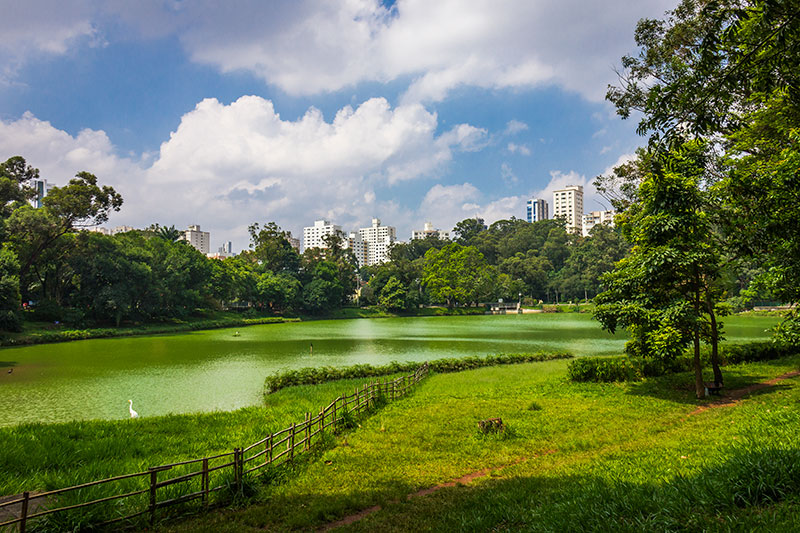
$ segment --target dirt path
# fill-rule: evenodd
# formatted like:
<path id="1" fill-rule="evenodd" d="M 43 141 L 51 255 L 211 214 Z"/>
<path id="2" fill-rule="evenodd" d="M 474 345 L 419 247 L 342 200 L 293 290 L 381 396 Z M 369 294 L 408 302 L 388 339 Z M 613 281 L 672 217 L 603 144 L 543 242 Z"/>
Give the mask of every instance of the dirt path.
<path id="1" fill-rule="evenodd" d="M 499 472 L 506 468 L 519 464 L 529 459 L 524 457 L 515 461 L 497 467 L 489 468 L 467 474 L 452 481 L 429 487 L 407 495 L 405 499 L 409 500 L 416 497 L 429 495 L 444 488 L 451 487 L 461 484 L 467 484 L 476 479 L 484 477 L 494 472 Z M 321 532 L 327 531 L 356 522 L 382 509 L 381 505 L 376 505 L 345 517 L 337 521 L 324 525 L 317 530 Z M 532 457 L 536 458 L 554 453 L 558 450 L 547 450 Z"/>
<path id="2" fill-rule="evenodd" d="M 743 397 L 757 391 L 770 387 L 781 381 L 795 377 L 800 375 L 800 370 L 796 371 L 792 371 L 767 381 L 758 383 L 739 389 L 729 391 L 725 396 L 706 405 L 699 407 L 687 415 L 687 417 L 698 414 L 713 408 L 725 407 L 737 404 Z"/>

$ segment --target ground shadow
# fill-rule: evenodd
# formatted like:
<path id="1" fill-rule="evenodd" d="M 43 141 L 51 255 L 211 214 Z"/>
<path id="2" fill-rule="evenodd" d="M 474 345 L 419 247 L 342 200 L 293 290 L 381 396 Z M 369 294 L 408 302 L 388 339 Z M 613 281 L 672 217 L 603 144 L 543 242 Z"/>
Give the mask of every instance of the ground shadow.
<path id="1" fill-rule="evenodd" d="M 0 361 L 0 368 L 10 368 L 14 367 L 18 365 L 18 363 L 14 361 Z"/>

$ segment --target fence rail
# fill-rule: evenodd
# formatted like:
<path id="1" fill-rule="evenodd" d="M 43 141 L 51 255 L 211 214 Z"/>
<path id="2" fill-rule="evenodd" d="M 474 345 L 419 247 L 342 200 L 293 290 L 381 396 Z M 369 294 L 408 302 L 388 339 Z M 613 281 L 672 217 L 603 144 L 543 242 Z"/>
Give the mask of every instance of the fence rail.
<path id="1" fill-rule="evenodd" d="M 326 430 L 332 433 L 346 425 L 351 417 L 360 415 L 382 398 L 388 401 L 399 399 L 428 374 L 428 362 L 412 373 L 392 380 L 372 381 L 354 389 L 352 394 L 340 396 L 316 414 L 306 413 L 303 421 L 273 433 L 246 447 L 215 455 L 152 467 L 146 471 L 122 475 L 45 492 L 24 492 L 17 498 L 0 503 L 0 520 L 4 520 L 4 515 L 17 517 L 0 523 L 0 531 L 12 528 L 24 533 L 42 517 L 90 508 L 102 504 L 114 504 L 117 516 L 95 523 L 97 527 L 130 520 L 146 515 L 151 526 L 155 524 L 159 509 L 200 499 L 202 508 L 209 507 L 211 494 L 227 488 L 232 488 L 241 493 L 243 489 L 245 476 L 274 465 L 292 463 L 297 455 L 307 451 L 324 437 Z M 139 499 L 127 508 L 119 507 L 119 501 L 135 497 Z M 102 494 L 92 492 L 99 487 L 107 487 L 111 484 L 120 485 Z M 176 475 L 169 477 L 167 473 L 173 471 Z M 147 480 L 146 485 L 141 483 L 142 477 Z"/>

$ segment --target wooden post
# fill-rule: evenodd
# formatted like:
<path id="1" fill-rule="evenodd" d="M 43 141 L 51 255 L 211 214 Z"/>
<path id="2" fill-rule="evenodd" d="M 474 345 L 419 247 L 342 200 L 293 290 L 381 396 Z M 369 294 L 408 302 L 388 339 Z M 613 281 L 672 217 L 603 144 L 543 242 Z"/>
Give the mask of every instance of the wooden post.
<path id="1" fill-rule="evenodd" d="M 357 386 L 354 387 L 355 403 L 355 409 L 356 413 L 358 413 L 360 401 L 359 395 L 359 391 Z"/>
<path id="2" fill-rule="evenodd" d="M 296 425 L 294 422 L 291 427 L 290 438 L 289 442 L 288 440 L 286 444 L 289 444 L 290 450 L 290 457 L 289 461 L 293 463 L 294 453 L 295 433 L 295 429 Z"/>
<path id="3" fill-rule="evenodd" d="M 337 405 L 339 401 L 341 398 L 341 396 L 335 400 L 333 404 L 333 432 L 336 433 L 337 425 L 338 421 L 337 416 Z"/>
<path id="4" fill-rule="evenodd" d="M 233 463 L 234 470 L 235 482 L 236 490 L 242 492 L 242 483 L 240 467 L 241 463 L 241 448 L 234 448 L 234 465 Z"/>
<path id="5" fill-rule="evenodd" d="M 324 438 L 325 420 L 325 411 L 326 410 L 322 409 L 319 414 L 320 426 L 320 438 Z"/>
<path id="6" fill-rule="evenodd" d="M 202 467 L 202 475 L 201 482 L 203 494 L 202 501 L 204 507 L 208 509 L 209 501 L 209 481 L 208 462 L 208 458 L 203 458 Z"/>
<path id="7" fill-rule="evenodd" d="M 269 463 L 271 464 L 273 461 L 273 452 L 274 434 L 270 434 L 269 441 Z"/>
<path id="8" fill-rule="evenodd" d="M 306 415 L 305 441 L 305 450 L 308 450 L 310 448 L 311 428 L 311 414 L 309 411 Z"/>
<path id="9" fill-rule="evenodd" d="M 150 467 L 150 503 L 150 527 L 153 528 L 155 524 L 156 514 L 156 499 L 157 477 L 158 470 Z"/>
<path id="10" fill-rule="evenodd" d="M 19 529 L 20 533 L 25 533 L 26 529 L 30 494 L 27 490 L 23 494 L 23 498 L 20 518 L 21 520 L 19 523 Z"/>

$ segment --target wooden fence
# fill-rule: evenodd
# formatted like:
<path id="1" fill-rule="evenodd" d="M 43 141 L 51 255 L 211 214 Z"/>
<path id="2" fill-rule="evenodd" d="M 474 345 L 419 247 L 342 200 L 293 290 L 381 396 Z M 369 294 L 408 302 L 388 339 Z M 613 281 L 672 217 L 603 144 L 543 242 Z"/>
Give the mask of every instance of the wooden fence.
<path id="1" fill-rule="evenodd" d="M 428 372 L 428 362 L 413 373 L 393 380 L 374 381 L 355 388 L 352 394 L 340 396 L 317 414 L 306 413 L 304 420 L 272 434 L 244 448 L 236 448 L 231 452 L 153 467 L 146 471 L 118 476 L 46 492 L 23 492 L 19 497 L 0 503 L 0 521 L 4 515 L 17 517 L 0 523 L 0 530 L 15 529 L 23 533 L 30 527 L 49 524 L 51 529 L 74 529 L 76 525 L 95 528 L 136 519 L 148 521 L 152 527 L 158 518 L 159 509 L 198 500 L 201 508 L 208 508 L 215 492 L 222 491 L 242 493 L 245 477 L 271 466 L 285 465 L 320 441 L 326 433 L 334 433 L 382 399 L 389 401 L 405 396 Z"/>

